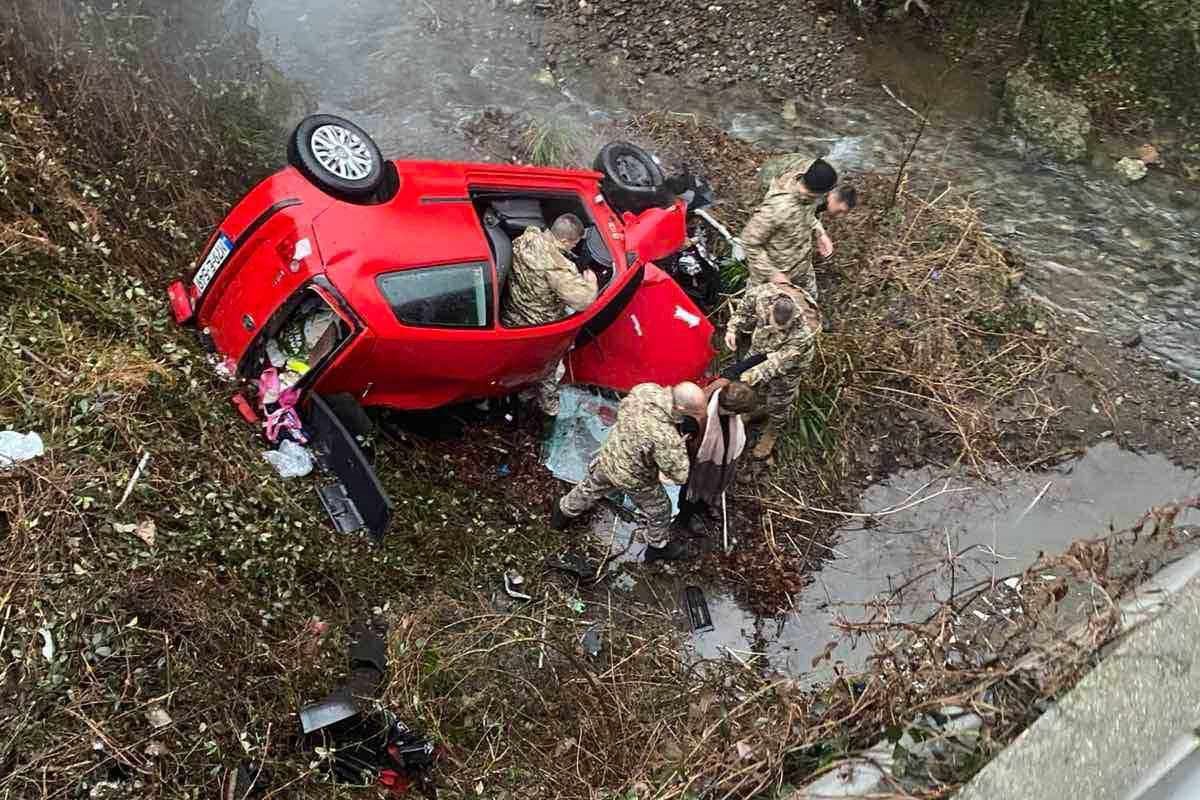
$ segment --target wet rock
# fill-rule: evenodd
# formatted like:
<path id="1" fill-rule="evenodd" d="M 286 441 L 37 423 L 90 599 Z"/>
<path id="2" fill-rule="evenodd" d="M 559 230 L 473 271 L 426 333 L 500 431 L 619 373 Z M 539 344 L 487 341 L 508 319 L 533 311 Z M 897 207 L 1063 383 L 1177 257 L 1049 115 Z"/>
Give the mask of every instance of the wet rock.
<path id="1" fill-rule="evenodd" d="M 1006 79 L 1004 102 L 1008 117 L 1016 129 L 1033 142 L 1048 149 L 1058 158 L 1064 161 L 1076 161 L 1087 157 L 1087 138 L 1091 131 L 1091 118 L 1086 106 L 1081 102 L 1057 93 L 1035 80 L 1028 70 L 1023 67 L 1010 72 Z"/>
<path id="2" fill-rule="evenodd" d="M 533 81 L 548 87 L 552 88 L 556 87 L 556 80 L 554 75 L 550 69 L 545 67 L 537 71 L 533 76 Z"/>
<path id="3" fill-rule="evenodd" d="M 1136 347 L 1142 343 L 1142 335 L 1139 331 L 1132 334 L 1125 337 L 1122 341 L 1122 345 L 1127 348 L 1131 348 Z"/>
<path id="4" fill-rule="evenodd" d="M 1146 164 L 1139 159 L 1126 157 L 1117 161 L 1114 168 L 1121 177 L 1128 182 L 1133 183 L 1145 177 L 1148 171 Z"/>

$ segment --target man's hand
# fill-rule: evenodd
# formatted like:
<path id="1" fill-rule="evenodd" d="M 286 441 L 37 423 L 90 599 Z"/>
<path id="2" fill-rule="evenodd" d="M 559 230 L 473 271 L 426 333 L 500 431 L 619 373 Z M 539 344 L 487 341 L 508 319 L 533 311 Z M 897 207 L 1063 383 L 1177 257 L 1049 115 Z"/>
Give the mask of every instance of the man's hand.
<path id="1" fill-rule="evenodd" d="M 583 270 L 582 275 L 584 278 L 591 286 L 594 290 L 598 285 L 598 279 L 596 273 L 590 268 Z"/>
<path id="2" fill-rule="evenodd" d="M 661 484 L 668 486 L 675 485 L 673 481 L 667 476 L 661 472 L 659 474 L 659 480 Z"/>
<path id="3" fill-rule="evenodd" d="M 724 342 L 727 350 L 732 351 L 736 351 L 737 347 L 737 330 L 733 325 L 727 328 L 725 335 Z"/>
<path id="4" fill-rule="evenodd" d="M 830 236 L 823 232 L 818 235 L 817 245 L 819 254 L 824 258 L 830 257 L 834 251 L 834 245 Z"/>

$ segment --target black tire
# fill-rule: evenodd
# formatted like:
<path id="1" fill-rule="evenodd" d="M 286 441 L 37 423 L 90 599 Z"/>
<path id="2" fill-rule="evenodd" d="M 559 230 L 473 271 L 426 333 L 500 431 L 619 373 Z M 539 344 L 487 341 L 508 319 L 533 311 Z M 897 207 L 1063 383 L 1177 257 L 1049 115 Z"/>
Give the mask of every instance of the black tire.
<path id="1" fill-rule="evenodd" d="M 289 137 L 287 147 L 288 163 L 296 168 L 322 191 L 345 200 L 361 202 L 375 201 L 386 176 L 385 163 L 378 147 L 367 133 L 349 121 L 335 115 L 312 115 L 302 120 Z M 326 164 L 332 163 L 329 157 L 329 142 L 341 139 L 354 148 L 357 157 L 346 173 L 339 174 Z"/>
<path id="2" fill-rule="evenodd" d="M 639 213 L 653 207 L 666 207 L 674 203 L 674 195 L 666 186 L 666 181 L 662 169 L 649 153 L 637 146 L 626 142 L 614 142 L 604 146 L 596 158 L 592 167 L 602 174 L 601 189 L 609 205 L 619 212 Z"/>
<path id="3" fill-rule="evenodd" d="M 594 161 L 594 169 L 602 174 L 616 187 L 623 190 L 637 193 L 644 192 L 658 192 L 665 182 L 665 176 L 660 166 L 648 152 L 638 146 L 625 142 L 612 142 L 603 147 Z"/>

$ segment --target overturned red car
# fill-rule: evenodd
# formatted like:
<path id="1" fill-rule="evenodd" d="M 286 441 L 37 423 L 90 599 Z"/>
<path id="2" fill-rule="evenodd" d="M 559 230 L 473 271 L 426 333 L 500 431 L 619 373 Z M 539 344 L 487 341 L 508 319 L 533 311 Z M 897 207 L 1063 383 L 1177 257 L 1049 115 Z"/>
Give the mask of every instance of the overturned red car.
<path id="1" fill-rule="evenodd" d="M 289 166 L 258 184 L 231 211 L 211 237 L 189 279 L 171 284 L 168 293 L 176 322 L 196 326 L 208 346 L 235 364 L 238 377 L 253 380 L 270 368 L 299 393 L 302 409 L 323 396 L 351 394 L 361 406 L 413 410 L 512 394 L 565 362 L 563 381 L 626 390 L 643 381 L 670 383 L 702 376 L 711 359 L 712 326 L 687 291 L 653 262 L 676 255 L 688 242 L 686 200 L 670 189 L 656 160 L 632 144 L 611 143 L 598 155 L 595 172 L 506 165 L 384 160 L 370 136 L 346 119 L 318 114 L 301 121 L 288 141 Z M 589 308 L 545 325 L 510 329 L 499 322 L 512 260 L 512 240 L 530 226 L 544 227 L 567 211 L 585 222 L 586 236 L 571 256 L 581 268 L 593 268 L 600 280 L 600 294 Z"/>

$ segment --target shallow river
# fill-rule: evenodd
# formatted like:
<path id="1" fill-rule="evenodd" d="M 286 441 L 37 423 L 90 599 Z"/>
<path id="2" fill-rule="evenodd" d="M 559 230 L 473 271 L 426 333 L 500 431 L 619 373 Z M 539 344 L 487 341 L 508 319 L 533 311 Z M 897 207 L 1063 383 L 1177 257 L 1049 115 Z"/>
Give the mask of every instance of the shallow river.
<path id="1" fill-rule="evenodd" d="M 993 121 L 993 100 L 968 80 L 951 80 L 940 112 L 921 140 L 910 167 L 914 185 L 933 196 L 950 186 L 949 199 L 969 193 L 983 210 L 990 232 L 1029 260 L 1028 289 L 1036 298 L 1073 316 L 1082 327 L 1143 336 L 1143 346 L 1184 373 L 1200 380 L 1200 211 L 1194 191 L 1157 174 L 1130 188 L 1119 183 L 1104 169 L 1038 160 Z M 318 109 L 351 117 L 373 133 L 389 156 L 478 157 L 460 130 L 461 123 L 486 107 L 567 114 L 585 122 L 622 112 L 609 87 L 576 75 L 549 82 L 536 80 L 542 66 L 539 23 L 482 0 L 241 0 L 230 7 L 259 31 L 261 50 L 289 78 L 303 83 Z M 1200 492 L 1196 477 L 1155 456 L 1136 456 L 1104 444 L 1053 475 L 1007 475 L 990 485 L 949 478 L 960 489 L 912 509 L 882 517 L 882 526 L 866 532 L 849 524 L 830 564 L 797 602 L 797 612 L 775 620 L 753 619 L 728 598 L 709 597 L 716 629 L 694 642 L 701 655 L 717 655 L 724 650 L 768 652 L 777 665 L 799 673 L 832 637 L 830 623 L 934 560 L 949 542 L 956 551 L 971 543 L 993 546 L 1004 558 L 967 559 L 959 568 L 970 575 L 1019 572 L 1041 549 L 1058 550 L 1077 537 L 1097 535 L 1111 522 L 1129 522 L 1150 506 Z M 736 135 L 776 148 L 827 155 L 843 172 L 894 169 L 915 124 L 912 114 L 886 95 L 833 109 L 801 105 L 794 123 L 752 96 L 713 98 L 678 92 L 669 100 L 674 109 L 702 113 Z M 930 88 L 907 54 L 884 51 L 871 84 L 889 81 L 897 96 L 910 98 Z M 862 508 L 875 513 L 939 476 L 919 471 L 899 474 L 867 491 Z M 907 594 L 908 613 L 920 613 L 922 601 L 944 593 L 949 576 L 936 572 Z M 844 642 L 834 656 L 853 662 L 859 656 Z M 1051 486 L 1027 514 L 1020 514 L 1047 482 Z"/>

